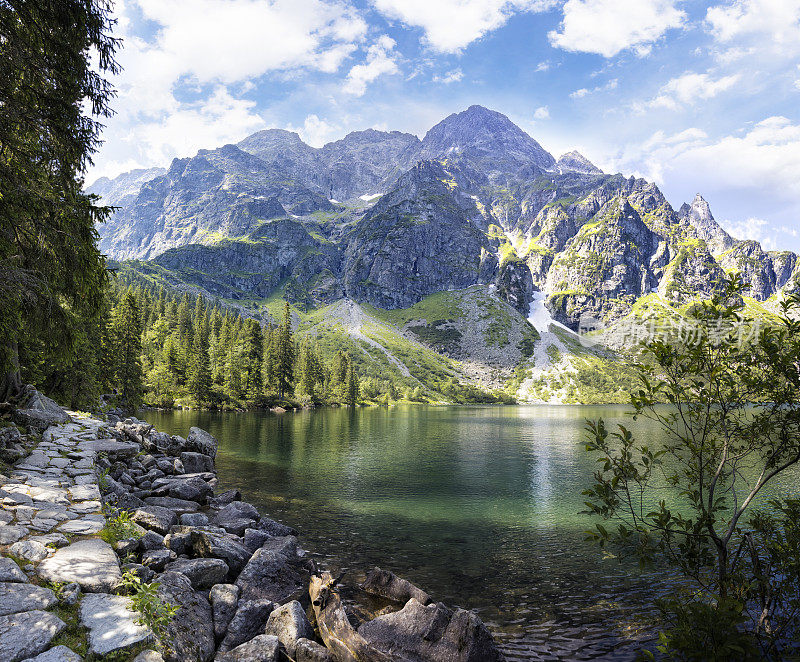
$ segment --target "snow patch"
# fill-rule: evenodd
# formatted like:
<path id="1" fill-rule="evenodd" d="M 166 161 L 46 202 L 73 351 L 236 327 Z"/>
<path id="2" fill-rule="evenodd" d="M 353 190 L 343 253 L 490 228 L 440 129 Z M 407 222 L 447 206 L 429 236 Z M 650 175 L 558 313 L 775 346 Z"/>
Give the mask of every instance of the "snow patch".
<path id="1" fill-rule="evenodd" d="M 366 194 L 359 196 L 360 199 L 367 202 L 380 197 L 384 194 L 381 193 L 377 193 L 373 194 Z"/>
<path id="2" fill-rule="evenodd" d="M 328 201 L 334 204 L 340 204 L 338 200 L 332 198 Z"/>
<path id="3" fill-rule="evenodd" d="M 542 337 L 546 334 L 550 333 L 550 326 L 551 324 L 570 333 L 574 333 L 571 329 L 553 319 L 545 304 L 546 296 L 544 292 L 533 292 L 533 297 L 529 307 L 529 313 L 527 319 Z"/>

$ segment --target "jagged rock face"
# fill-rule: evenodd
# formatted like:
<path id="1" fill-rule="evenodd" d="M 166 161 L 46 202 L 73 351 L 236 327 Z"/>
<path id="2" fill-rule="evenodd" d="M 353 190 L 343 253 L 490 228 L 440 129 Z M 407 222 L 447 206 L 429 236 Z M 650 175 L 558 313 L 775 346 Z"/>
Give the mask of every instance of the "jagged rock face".
<path id="1" fill-rule="evenodd" d="M 397 189 L 381 199 L 354 228 L 348 243 L 344 276 L 346 293 L 353 299 L 385 308 L 408 307 L 428 294 L 447 289 L 461 289 L 477 283 L 492 282 L 497 269 L 497 258 L 491 251 L 487 237 L 468 219 L 481 216 L 472 199 L 464 193 L 451 193 L 452 179 L 451 174 L 438 164 L 420 163 L 400 179 Z"/>
<path id="2" fill-rule="evenodd" d="M 714 259 L 703 240 L 693 239 L 688 239 L 677 244 L 674 249 L 676 254 L 664 270 L 664 275 L 658 287 L 658 293 L 674 302 L 681 303 L 700 295 L 709 295 L 716 289 L 717 285 L 725 275 L 723 270 Z"/>
<path id="3" fill-rule="evenodd" d="M 745 294 L 759 300 L 767 300 L 776 290 L 776 276 L 772 259 L 761 247 L 757 242 L 751 240 L 737 242 L 733 247 L 717 257 L 717 261 L 723 269 L 740 273 L 743 281 L 746 285 Z"/>
<path id="4" fill-rule="evenodd" d="M 624 314 L 637 297 L 656 291 L 682 302 L 690 293 L 707 295 L 724 270 L 741 272 L 752 296 L 763 301 L 781 288 L 797 288 L 797 257 L 793 252 L 765 252 L 756 242 L 737 242 L 717 224 L 701 195 L 676 212 L 655 184 L 636 178 L 605 174 L 579 153 L 570 151 L 557 160 L 501 113 L 474 106 L 448 117 L 428 131 L 424 139 L 400 132 L 357 131 L 317 149 L 305 144 L 296 133 L 275 129 L 257 132 L 238 143 L 174 161 L 168 170 L 132 171 L 112 181 L 102 178 L 89 189 L 123 208 L 100 228 L 102 249 L 114 258 L 151 258 L 167 280 L 198 285 L 228 299 L 272 295 L 279 286 L 290 301 L 312 307 L 345 296 L 386 308 L 406 307 L 437 291 L 494 283 L 496 294 L 523 313 L 535 289 L 549 293 L 548 305 L 558 320 L 576 325 L 582 313 L 605 318 Z"/>
<path id="5" fill-rule="evenodd" d="M 624 198 L 620 197 L 608 203 L 592 222 L 583 226 L 579 232 L 554 259 L 548 275 L 546 289 L 547 293 L 564 292 L 574 292 L 615 299 L 632 295 L 636 297 L 649 291 L 656 283 L 650 263 L 658 247 L 659 237 L 646 226 L 638 213 Z"/>
<path id="6" fill-rule="evenodd" d="M 556 171 L 560 173 L 569 172 L 573 172 L 591 175 L 602 175 L 603 171 L 590 162 L 589 160 L 577 151 L 571 151 L 562 155 L 555 164 Z"/>
<path id="7" fill-rule="evenodd" d="M 102 233 L 100 248 L 115 258 L 152 258 L 168 249 L 189 244 L 211 243 L 221 236 L 240 236 L 248 233 L 261 222 L 289 212 L 299 214 L 334 210 L 327 199 L 303 186 L 275 178 L 263 161 L 231 144 L 214 151 L 202 150 L 192 159 L 175 159 L 167 173 L 144 184 L 132 204 L 115 213 L 109 232 Z"/>
<path id="8" fill-rule="evenodd" d="M 705 241 L 711 254 L 716 256 L 733 247 L 735 240 L 716 222 L 707 203 L 698 192 L 691 205 L 684 203 L 678 212 L 681 217 L 685 218 L 696 231 L 698 237 Z"/>
<path id="9" fill-rule="evenodd" d="M 509 175 L 530 175 L 552 167 L 556 161 L 541 145 L 501 114 L 479 106 L 472 106 L 465 111 L 451 115 L 429 130 L 422 142 L 419 159 L 445 158 L 463 160 L 487 174 L 491 180 L 501 182 L 507 180 Z"/>
<path id="10" fill-rule="evenodd" d="M 313 237 L 297 222 L 286 219 L 267 222 L 247 237 L 247 241 L 223 241 L 213 246 L 193 245 L 166 251 L 152 261 L 177 273 L 187 274 L 191 281 L 218 297 L 237 299 L 242 291 L 261 297 L 268 297 L 278 285 L 286 281 L 287 295 L 292 302 L 312 306 L 330 302 L 342 296 L 341 287 L 323 283 L 326 274 L 336 273 L 340 270 L 341 252 L 337 247 Z"/>

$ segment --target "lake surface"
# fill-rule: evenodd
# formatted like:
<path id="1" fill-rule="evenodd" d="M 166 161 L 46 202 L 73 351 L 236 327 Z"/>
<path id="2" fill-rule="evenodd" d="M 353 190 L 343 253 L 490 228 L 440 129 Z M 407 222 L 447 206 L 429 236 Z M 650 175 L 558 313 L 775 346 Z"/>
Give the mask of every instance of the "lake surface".
<path id="1" fill-rule="evenodd" d="M 582 490 L 591 485 L 596 463 L 584 448 L 586 418 L 623 422 L 646 437 L 651 445 L 657 444 L 659 432 L 646 421 L 632 422 L 623 407 L 522 406 L 518 407 L 411 407 L 335 409 L 286 413 L 140 412 L 139 416 L 163 431 L 184 436 L 193 424 L 211 432 L 221 442 L 217 462 L 221 489 L 238 487 L 263 513 L 299 529 L 301 543 L 325 569 L 348 572 L 347 580 L 359 580 L 373 565 L 392 570 L 448 604 L 476 610 L 492 630 L 510 660 L 583 659 L 631 660 L 641 642 L 653 638 L 651 600 L 668 589 L 663 571 L 641 574 L 633 567 L 605 557 L 596 546 L 583 540 L 593 520 L 577 513 L 583 508 Z M 795 491 L 796 474 L 775 485 L 771 493 Z"/>

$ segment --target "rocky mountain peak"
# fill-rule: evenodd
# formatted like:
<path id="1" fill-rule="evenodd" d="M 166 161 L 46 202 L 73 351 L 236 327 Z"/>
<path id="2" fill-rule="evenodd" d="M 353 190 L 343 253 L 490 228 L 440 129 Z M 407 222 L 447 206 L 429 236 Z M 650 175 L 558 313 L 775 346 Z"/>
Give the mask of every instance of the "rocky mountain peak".
<path id="1" fill-rule="evenodd" d="M 484 165 L 494 160 L 501 162 L 506 166 L 513 165 L 518 171 L 525 166 L 534 166 L 540 169 L 546 169 L 553 166 L 555 159 L 538 143 L 503 114 L 474 104 L 464 111 L 450 115 L 428 131 L 423 140 L 420 158 L 426 159 L 443 158 L 462 156 L 473 159 L 479 159 Z"/>
<path id="2" fill-rule="evenodd" d="M 573 150 L 560 156 L 555 165 L 556 170 L 561 174 L 565 172 L 574 172 L 582 174 L 595 175 L 600 175 L 604 172 L 597 167 L 581 154 L 577 151 Z"/>
<path id="3" fill-rule="evenodd" d="M 697 235 L 706 242 L 712 255 L 717 256 L 734 246 L 736 242 L 716 221 L 711 212 L 709 204 L 698 192 L 691 205 L 684 203 L 679 210 L 679 215 L 693 227 Z"/>

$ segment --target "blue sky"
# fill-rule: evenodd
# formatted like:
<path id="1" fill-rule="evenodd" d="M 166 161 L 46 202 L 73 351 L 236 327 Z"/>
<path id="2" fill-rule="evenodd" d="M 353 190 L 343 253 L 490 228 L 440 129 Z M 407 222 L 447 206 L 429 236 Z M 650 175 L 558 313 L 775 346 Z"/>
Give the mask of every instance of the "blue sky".
<path id="1" fill-rule="evenodd" d="M 702 192 L 717 219 L 737 237 L 759 239 L 769 249 L 800 249 L 800 0 L 739 0 L 723 2 L 664 0 L 192 0 L 116 0 L 117 33 L 124 38 L 115 117 L 106 122 L 105 143 L 86 179 L 152 165 L 168 166 L 171 159 L 238 140 L 259 129 L 273 127 L 293 129 L 316 147 L 354 130 L 372 127 L 420 134 L 447 115 L 477 103 L 503 112 L 555 155 L 576 148 L 606 171 L 642 176 L 657 182 L 675 208 Z"/>

